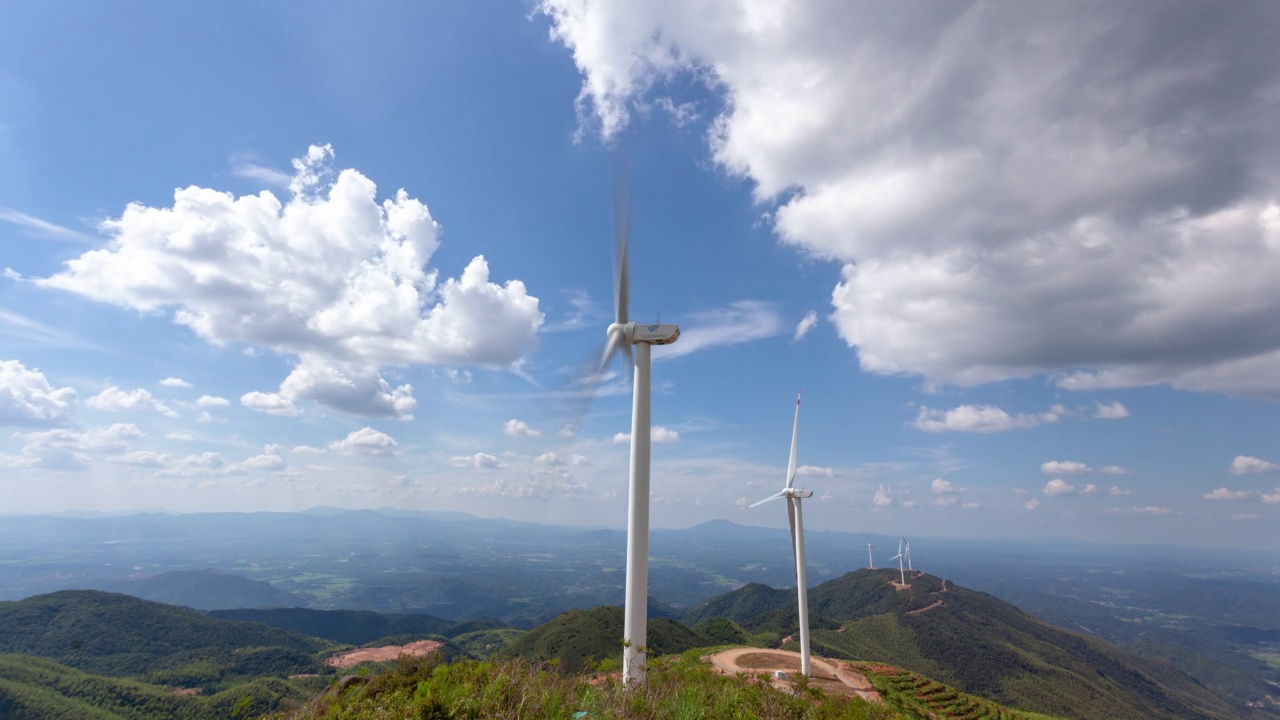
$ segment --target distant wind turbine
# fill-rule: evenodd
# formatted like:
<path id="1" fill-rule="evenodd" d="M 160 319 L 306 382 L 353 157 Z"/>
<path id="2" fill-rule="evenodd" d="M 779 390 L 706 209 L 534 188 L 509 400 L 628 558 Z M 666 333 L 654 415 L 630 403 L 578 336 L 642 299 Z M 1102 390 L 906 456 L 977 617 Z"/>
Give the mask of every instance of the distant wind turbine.
<path id="1" fill-rule="evenodd" d="M 903 553 L 903 542 L 900 538 L 899 553 L 889 560 L 898 560 L 900 568 L 900 581 L 902 585 L 906 585 L 905 580 L 905 573 L 903 563 L 904 556 Z"/>
<path id="2" fill-rule="evenodd" d="M 607 341 L 600 359 L 597 377 L 601 375 L 615 353 L 620 352 L 632 360 L 631 346 L 635 345 L 634 364 L 633 410 L 631 435 L 623 644 L 623 681 L 629 685 L 643 684 L 645 680 L 647 641 L 647 622 L 651 419 L 651 346 L 673 344 L 680 335 L 679 325 L 658 323 L 642 325 L 629 321 L 629 271 L 628 266 L 629 192 L 620 179 L 615 187 L 615 241 L 616 245 L 615 320 L 607 329 Z"/>
<path id="3" fill-rule="evenodd" d="M 910 546 L 909 541 L 906 541 L 903 537 L 903 541 L 905 545 L 905 551 L 907 566 L 907 570 L 914 572 L 912 567 L 911 560 Z"/>
<path id="4" fill-rule="evenodd" d="M 873 570 L 875 569 L 872 553 L 873 544 L 869 543 L 867 545 L 869 561 L 869 568 Z"/>
<path id="5" fill-rule="evenodd" d="M 748 507 L 752 508 L 777 499 L 787 499 L 788 517 L 790 525 L 793 557 L 796 569 L 797 581 L 799 628 L 801 652 L 801 674 L 807 676 L 811 674 L 807 596 L 807 584 L 801 499 L 811 497 L 814 492 L 798 490 L 793 487 L 797 469 L 797 446 L 800 397 L 798 393 L 796 405 L 795 418 L 785 487 L 779 492 Z"/>

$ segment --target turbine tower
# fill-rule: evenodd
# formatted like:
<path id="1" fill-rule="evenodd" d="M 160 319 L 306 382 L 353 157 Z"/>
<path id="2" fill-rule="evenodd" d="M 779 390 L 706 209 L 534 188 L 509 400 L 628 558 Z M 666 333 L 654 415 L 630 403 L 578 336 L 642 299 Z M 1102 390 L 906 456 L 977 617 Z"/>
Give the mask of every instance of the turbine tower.
<path id="1" fill-rule="evenodd" d="M 643 326 L 629 320 L 629 271 L 628 266 L 629 192 L 620 181 L 615 188 L 615 241 L 616 265 L 615 288 L 615 321 L 607 328 L 607 339 L 598 369 L 600 375 L 618 351 L 631 360 L 634 345 L 633 411 L 631 435 L 623 644 L 623 680 L 628 686 L 645 683 L 647 635 L 650 457 L 651 346 L 673 344 L 680 335 L 679 325 L 659 323 Z"/>
<path id="2" fill-rule="evenodd" d="M 798 393 L 796 405 L 795 418 L 785 487 L 779 492 L 765 499 L 748 506 L 752 508 L 777 499 L 787 499 L 788 517 L 791 531 L 792 549 L 797 575 L 798 612 L 801 654 L 800 673 L 808 677 L 811 673 L 807 595 L 807 584 L 801 499 L 811 497 L 814 493 L 793 488 L 797 469 L 797 446 L 800 397 Z"/>
<path id="3" fill-rule="evenodd" d="M 869 569 L 875 570 L 874 562 L 872 554 L 872 550 L 873 546 L 870 542 L 867 545 L 869 561 Z"/>
<path id="4" fill-rule="evenodd" d="M 903 562 L 904 558 L 903 551 L 903 540 L 900 539 L 900 542 L 898 554 L 889 560 L 898 560 L 900 572 L 900 584 L 905 585 L 905 574 Z"/>
<path id="5" fill-rule="evenodd" d="M 903 541 L 905 545 L 905 551 L 907 566 L 907 570 L 914 572 L 911 561 L 910 545 L 908 540 L 907 542 L 903 537 Z"/>

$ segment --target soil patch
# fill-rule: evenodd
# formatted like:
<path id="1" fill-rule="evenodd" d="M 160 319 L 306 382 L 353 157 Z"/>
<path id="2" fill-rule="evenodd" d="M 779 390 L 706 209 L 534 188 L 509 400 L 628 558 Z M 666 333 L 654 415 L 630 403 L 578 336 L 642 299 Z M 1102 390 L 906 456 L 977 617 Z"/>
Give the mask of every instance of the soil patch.
<path id="1" fill-rule="evenodd" d="M 403 645 L 395 645 L 372 648 L 362 648 L 338 653 L 328 658 L 324 662 L 325 666 L 345 668 L 367 661 L 376 662 L 393 661 L 402 655 L 418 656 L 427 655 L 435 651 L 441 647 L 442 643 L 432 640 L 423 640 Z"/>

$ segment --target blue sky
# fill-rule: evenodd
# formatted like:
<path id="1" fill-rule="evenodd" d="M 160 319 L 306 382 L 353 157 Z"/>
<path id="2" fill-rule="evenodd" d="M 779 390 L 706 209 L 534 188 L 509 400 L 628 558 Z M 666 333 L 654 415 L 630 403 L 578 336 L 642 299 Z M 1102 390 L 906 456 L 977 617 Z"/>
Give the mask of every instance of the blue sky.
<path id="1" fill-rule="evenodd" d="M 1035 536 L 1216 545 L 1280 541 L 1280 181 L 1273 118 L 1280 99 L 1274 7 L 1087 5 L 1068 8 L 954 4 L 945 14 L 862 4 L 663 2 L 484 2 L 191 6 L 8 2 L 0 12 L 0 465 L 8 512 L 303 509 L 315 505 L 449 509 L 547 522 L 623 526 L 630 394 L 623 367 L 588 407 L 581 402 L 583 367 L 598 353 L 612 310 L 612 188 L 617 156 L 626 155 L 632 193 L 632 317 L 681 323 L 680 342 L 654 351 L 654 525 L 680 527 L 715 518 L 782 526 L 783 512 L 741 507 L 782 484 L 795 392 L 804 388 L 800 451 L 810 527 L 924 535 Z"/>

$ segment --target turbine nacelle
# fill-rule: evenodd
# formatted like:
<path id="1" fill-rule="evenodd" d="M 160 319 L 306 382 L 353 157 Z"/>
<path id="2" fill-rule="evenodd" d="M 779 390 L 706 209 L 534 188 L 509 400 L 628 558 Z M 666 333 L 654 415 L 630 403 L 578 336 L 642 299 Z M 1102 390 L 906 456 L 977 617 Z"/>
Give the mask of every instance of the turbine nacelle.
<path id="1" fill-rule="evenodd" d="M 608 327 L 607 332 L 610 344 L 618 342 L 629 344 L 635 344 L 644 343 L 652 345 L 665 345 L 674 343 L 679 337 L 680 329 L 678 325 L 669 323 L 658 323 L 646 325 L 634 322 L 619 323 L 615 322 Z"/>

